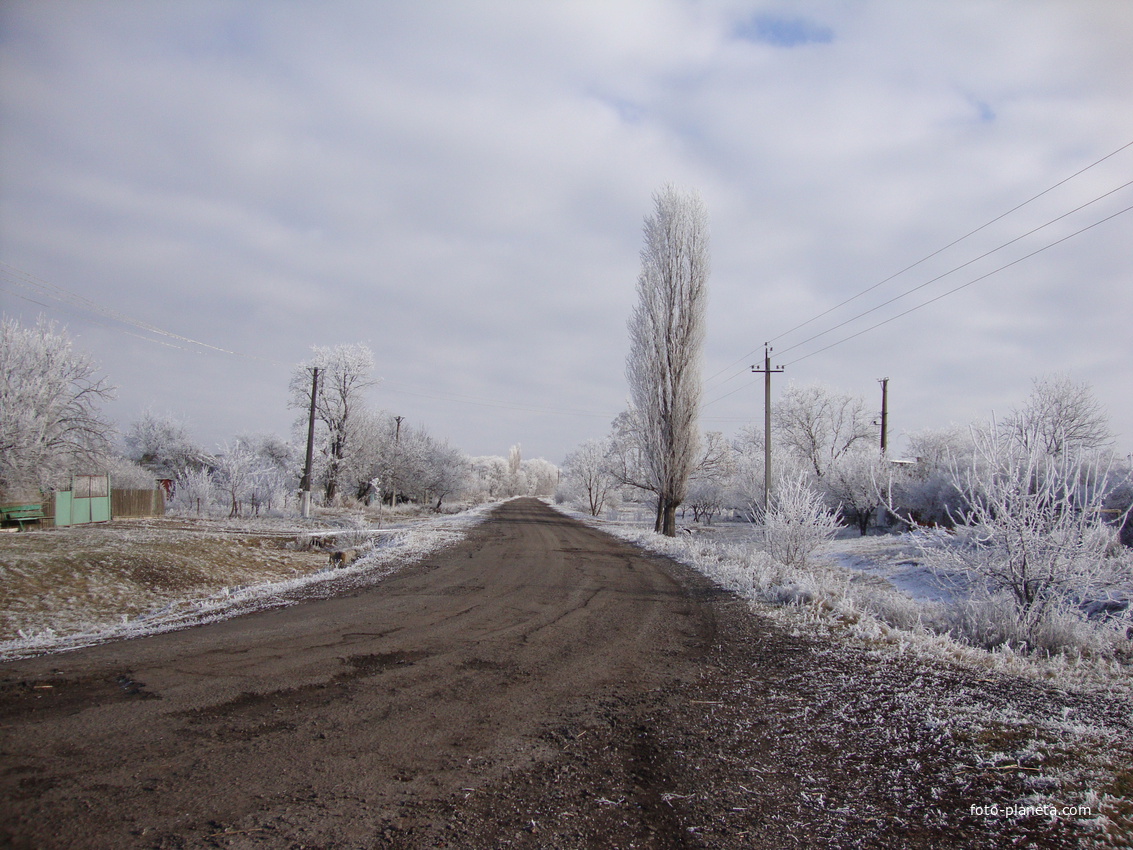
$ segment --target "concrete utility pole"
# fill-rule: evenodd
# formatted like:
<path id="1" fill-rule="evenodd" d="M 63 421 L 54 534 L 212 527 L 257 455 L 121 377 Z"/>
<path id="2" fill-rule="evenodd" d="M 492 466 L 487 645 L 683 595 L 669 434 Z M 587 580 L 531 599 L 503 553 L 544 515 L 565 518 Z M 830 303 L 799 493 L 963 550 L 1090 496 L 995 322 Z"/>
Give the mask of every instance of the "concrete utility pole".
<path id="1" fill-rule="evenodd" d="M 888 416 L 887 401 L 887 390 L 889 378 L 877 379 L 882 386 L 882 401 L 880 425 L 880 450 L 883 457 L 887 454 L 887 447 Z"/>
<path id="2" fill-rule="evenodd" d="M 306 519 L 310 517 L 311 481 L 311 472 L 313 461 L 313 446 L 319 367 L 312 367 L 312 374 L 311 400 L 310 407 L 304 472 L 300 484 L 301 516 Z"/>
<path id="3" fill-rule="evenodd" d="M 763 373 L 765 377 L 765 423 L 765 464 L 764 511 L 769 510 L 772 481 L 771 462 L 771 374 L 776 373 L 782 373 L 785 369 L 781 366 L 775 369 L 771 368 L 770 354 L 773 349 L 765 342 L 765 354 L 764 367 L 761 369 L 754 365 L 751 367 L 753 373 Z"/>

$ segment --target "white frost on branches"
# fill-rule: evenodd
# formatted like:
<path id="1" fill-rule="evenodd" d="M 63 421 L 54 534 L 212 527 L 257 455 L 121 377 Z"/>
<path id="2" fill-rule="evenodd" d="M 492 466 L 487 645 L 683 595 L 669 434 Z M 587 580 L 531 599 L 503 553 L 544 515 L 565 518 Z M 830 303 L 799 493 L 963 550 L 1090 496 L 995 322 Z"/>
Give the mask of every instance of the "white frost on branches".
<path id="1" fill-rule="evenodd" d="M 583 443 L 566 457 L 563 464 L 563 476 L 568 488 L 575 492 L 584 509 L 592 516 L 599 516 L 618 487 L 619 479 L 613 470 L 610 440 L 591 439 Z"/>
<path id="2" fill-rule="evenodd" d="M 109 454 L 111 426 L 100 417 L 99 405 L 113 398 L 114 389 L 97 372 L 97 367 L 88 355 L 73 350 L 70 338 L 41 317 L 34 328 L 23 328 L 15 320 L 5 319 L 0 325 L 0 489 L 13 490 L 46 488 L 77 465 L 98 462 Z"/>
<path id="3" fill-rule="evenodd" d="M 637 285 L 638 302 L 628 323 L 631 345 L 626 371 L 636 421 L 641 459 L 650 489 L 659 494 L 656 529 L 670 536 L 675 535 L 675 510 L 686 498 L 689 478 L 697 462 L 699 446 L 698 413 L 701 396 L 701 361 L 705 330 L 705 316 L 709 267 L 709 239 L 706 207 L 696 192 L 683 193 L 668 185 L 654 196 L 655 211 L 645 222 L 640 274 Z"/>
<path id="4" fill-rule="evenodd" d="M 1093 599 L 1120 580 L 1121 559 L 1114 557 L 1116 530 L 1106 523 L 1101 509 L 1110 485 L 1110 460 L 1081 445 L 1063 442 L 1057 454 L 1048 454 L 1046 442 L 1021 439 L 1021 433 L 1014 425 L 1005 429 L 995 426 L 973 433 L 974 457 L 967 466 L 952 466 L 952 484 L 963 496 L 966 506 L 958 520 L 958 539 L 944 546 L 929 537 L 921 542 L 926 561 L 943 574 L 961 572 L 975 580 L 974 595 L 1004 600 L 1014 612 L 1022 640 L 1036 646 L 1049 642 L 1043 638 L 1053 619 L 1077 610 L 1079 603 Z"/>
<path id="5" fill-rule="evenodd" d="M 311 370 L 317 368 L 319 372 L 315 403 L 316 417 L 321 426 L 321 450 L 325 463 L 324 486 L 327 503 L 332 502 L 338 493 L 340 476 L 350 443 L 352 416 L 362 407 L 364 390 L 378 383 L 371 376 L 374 366 L 373 352 L 364 344 L 344 344 L 332 348 L 312 346 L 313 360 L 296 368 L 291 379 L 291 406 L 306 411 L 311 403 Z"/>
<path id="6" fill-rule="evenodd" d="M 761 511 L 764 538 L 768 552 L 778 563 L 797 568 L 805 568 L 814 554 L 825 544 L 834 538 L 840 526 L 838 513 L 829 511 L 825 505 L 822 496 L 808 485 L 805 475 L 780 477 L 774 490 L 770 506 L 766 511 Z M 753 506 L 753 512 L 760 510 Z"/>

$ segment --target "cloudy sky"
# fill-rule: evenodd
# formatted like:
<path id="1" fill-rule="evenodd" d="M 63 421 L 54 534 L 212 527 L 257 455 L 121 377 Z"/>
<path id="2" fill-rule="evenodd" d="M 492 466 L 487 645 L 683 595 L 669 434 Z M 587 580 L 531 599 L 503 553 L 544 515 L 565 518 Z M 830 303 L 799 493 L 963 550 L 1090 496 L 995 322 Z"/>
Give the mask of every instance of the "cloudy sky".
<path id="1" fill-rule="evenodd" d="M 627 399 L 624 366 L 644 218 L 665 183 L 699 190 L 711 215 L 712 253 L 703 426 L 730 434 L 762 415 L 762 380 L 749 371 L 770 339 L 786 371 L 774 384 L 821 382 L 880 404 L 879 378 L 889 377 L 892 439 L 907 431 L 969 422 L 1022 403 L 1034 378 L 1058 370 L 1091 383 L 1126 451 L 1133 449 L 1133 249 L 1133 77 L 1133 3 L 1105 0 L 969 2 L 755 2 L 656 0 L 605 2 L 207 2 L 6 0 L 0 7 L 0 303 L 7 314 L 30 322 L 41 312 L 65 326 L 120 390 L 108 413 L 125 427 L 147 408 L 184 419 L 206 447 L 247 432 L 291 433 L 288 376 L 316 345 L 362 342 L 373 348 L 381 381 L 369 400 L 474 454 L 505 454 L 512 443 L 555 462 L 580 441 L 603 434 Z"/>

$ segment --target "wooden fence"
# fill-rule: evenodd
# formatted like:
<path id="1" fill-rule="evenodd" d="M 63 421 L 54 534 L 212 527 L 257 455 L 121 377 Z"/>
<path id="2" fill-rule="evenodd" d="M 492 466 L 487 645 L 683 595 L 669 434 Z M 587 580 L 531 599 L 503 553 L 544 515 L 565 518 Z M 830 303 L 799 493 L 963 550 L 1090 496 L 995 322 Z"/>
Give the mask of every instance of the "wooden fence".
<path id="1" fill-rule="evenodd" d="M 113 518 L 160 516 L 165 515 L 165 502 L 164 493 L 160 488 L 148 489 L 123 489 L 113 488 L 111 492 L 111 513 Z"/>

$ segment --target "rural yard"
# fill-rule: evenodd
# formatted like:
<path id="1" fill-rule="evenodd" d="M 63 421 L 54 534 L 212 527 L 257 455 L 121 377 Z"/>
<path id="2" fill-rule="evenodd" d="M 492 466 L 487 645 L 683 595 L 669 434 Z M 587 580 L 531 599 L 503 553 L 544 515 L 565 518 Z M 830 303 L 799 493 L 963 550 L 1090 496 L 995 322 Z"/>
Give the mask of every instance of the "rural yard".
<path id="1" fill-rule="evenodd" d="M 531 498 L 500 504 L 459 541 L 405 564 L 284 589 L 286 604 L 201 626 L 9 661 L 0 666 L 0 846 L 18 848 L 424 848 L 1046 847 L 1127 846 L 1131 772 L 1119 770 L 1133 741 L 1128 699 L 1103 690 L 1075 689 L 797 629 L 678 563 L 622 542 Z"/>

